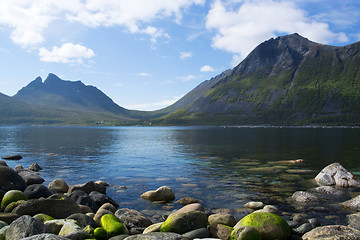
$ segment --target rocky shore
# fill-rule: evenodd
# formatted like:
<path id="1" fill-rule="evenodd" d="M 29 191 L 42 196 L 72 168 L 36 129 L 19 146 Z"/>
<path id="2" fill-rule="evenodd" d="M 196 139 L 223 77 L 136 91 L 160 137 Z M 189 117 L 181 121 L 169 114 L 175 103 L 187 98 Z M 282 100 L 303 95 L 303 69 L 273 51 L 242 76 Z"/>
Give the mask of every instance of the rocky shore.
<path id="1" fill-rule="evenodd" d="M 183 239 L 226 239 L 241 240 L 302 239 L 306 240 L 317 239 L 360 239 L 360 208 L 360 196 L 351 196 L 347 190 L 351 188 L 355 189 L 360 187 L 360 182 L 339 163 L 334 163 L 324 168 L 314 179 L 319 186 L 305 191 L 296 191 L 289 200 L 299 211 L 291 214 L 282 211 L 281 206 L 266 205 L 262 202 L 255 201 L 244 204 L 249 213 L 239 220 L 224 210 L 215 211 L 207 209 L 201 204 L 201 200 L 188 197 L 177 200 L 183 207 L 172 212 L 156 222 L 135 209 L 122 208 L 111 197 L 106 194 L 109 184 L 103 181 L 91 181 L 81 184 L 69 186 L 64 179 L 55 179 L 45 187 L 43 178 L 38 173 L 43 168 L 35 163 L 25 169 L 20 164 L 13 169 L 9 167 L 5 161 L 0 161 L 0 197 L 1 201 L 0 224 L 0 240 L 16 240 L 21 239 L 44 240 L 71 239 L 75 240 L 92 239 L 130 240 L 135 239 L 158 239 L 162 240 Z M 347 219 L 348 225 L 321 225 L 322 219 L 310 218 L 305 210 L 316 205 L 317 211 L 324 211 L 330 203 L 334 207 L 342 208 L 348 211 Z M 175 193 L 169 186 L 163 186 L 146 192 L 140 196 L 146 201 L 165 203 L 176 201 Z"/>

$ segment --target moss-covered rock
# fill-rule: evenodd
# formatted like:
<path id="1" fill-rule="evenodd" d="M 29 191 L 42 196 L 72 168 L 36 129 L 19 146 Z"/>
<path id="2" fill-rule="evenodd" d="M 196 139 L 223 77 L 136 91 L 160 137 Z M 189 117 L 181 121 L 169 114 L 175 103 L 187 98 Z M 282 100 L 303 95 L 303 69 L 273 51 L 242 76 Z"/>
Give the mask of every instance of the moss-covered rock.
<path id="1" fill-rule="evenodd" d="M 38 220 L 44 223 L 47 221 L 54 220 L 56 219 L 46 214 L 40 213 L 38 214 L 37 214 L 34 216 L 33 217 Z"/>
<path id="2" fill-rule="evenodd" d="M 291 233 L 290 228 L 286 220 L 276 214 L 263 212 L 255 212 L 248 215 L 243 218 L 235 225 L 234 229 L 240 228 L 238 227 L 243 226 L 249 226 L 253 227 L 260 233 L 263 240 L 268 240 L 279 239 L 277 240 L 287 239 Z"/>
<path id="3" fill-rule="evenodd" d="M 246 226 L 240 226 L 232 231 L 230 236 L 230 240 L 262 240 L 262 238 L 260 234 L 254 227 Z"/>
<path id="4" fill-rule="evenodd" d="M 201 228 L 207 227 L 208 223 L 207 216 L 204 212 L 200 211 L 189 211 L 191 212 L 180 213 L 173 215 L 170 218 L 169 216 L 159 230 L 162 232 L 172 232 L 180 234 L 183 234 L 190 231 Z"/>
<path id="5" fill-rule="evenodd" d="M 102 216 L 100 220 L 100 226 L 104 228 L 108 235 L 110 237 L 122 234 L 127 234 L 129 233 L 125 225 L 115 216 L 111 214 L 107 214 L 103 216 Z"/>
<path id="6" fill-rule="evenodd" d="M 106 230 L 102 227 L 97 227 L 99 228 L 95 228 L 94 231 L 93 235 L 95 238 L 99 240 L 103 240 L 107 239 L 107 234 Z"/>
<path id="7" fill-rule="evenodd" d="M 10 204 L 12 202 L 17 202 L 19 200 L 28 200 L 28 199 L 27 195 L 23 192 L 19 190 L 11 190 L 7 192 L 6 192 L 1 202 L 1 211 L 4 211 L 8 204 Z"/>
<path id="8" fill-rule="evenodd" d="M 16 208 L 16 207 L 26 201 L 24 200 L 20 200 L 18 201 L 9 203 L 4 210 L 5 213 L 9 213 L 12 212 L 13 209 Z"/>

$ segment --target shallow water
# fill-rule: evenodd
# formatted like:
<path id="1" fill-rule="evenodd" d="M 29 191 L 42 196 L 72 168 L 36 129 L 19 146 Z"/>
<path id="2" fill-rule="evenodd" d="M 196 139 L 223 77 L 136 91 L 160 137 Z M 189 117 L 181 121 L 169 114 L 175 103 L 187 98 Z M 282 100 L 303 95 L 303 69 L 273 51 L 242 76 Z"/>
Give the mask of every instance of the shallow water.
<path id="1" fill-rule="evenodd" d="M 223 208 L 232 209 L 232 213 L 239 219 L 249 211 L 242 206 L 249 200 L 259 200 L 267 204 L 273 204 L 290 213 L 306 211 L 311 215 L 321 218 L 327 223 L 343 223 L 345 212 L 336 209 L 324 210 L 296 208 L 286 200 L 297 190 L 304 190 L 314 186 L 312 180 L 322 168 L 333 162 L 340 162 L 346 168 L 356 174 L 360 174 L 360 128 L 299 128 L 187 127 L 34 127 L 15 126 L 17 127 L 0 127 L 0 156 L 18 153 L 25 157 L 19 161 L 7 161 L 8 165 L 12 167 L 20 164 L 26 168 L 35 162 L 42 166 L 41 176 L 46 180 L 46 185 L 55 178 L 63 178 L 70 184 L 84 183 L 90 180 L 95 181 L 100 179 L 110 183 L 114 187 L 108 188 L 108 194 L 122 206 L 139 210 L 150 216 L 166 214 L 170 211 L 180 207 L 178 204 L 156 204 L 140 199 L 141 193 L 165 185 L 171 186 L 177 198 L 189 196 L 200 199 L 208 210 Z M 299 159 L 304 159 L 303 163 L 292 164 L 283 161 Z"/>

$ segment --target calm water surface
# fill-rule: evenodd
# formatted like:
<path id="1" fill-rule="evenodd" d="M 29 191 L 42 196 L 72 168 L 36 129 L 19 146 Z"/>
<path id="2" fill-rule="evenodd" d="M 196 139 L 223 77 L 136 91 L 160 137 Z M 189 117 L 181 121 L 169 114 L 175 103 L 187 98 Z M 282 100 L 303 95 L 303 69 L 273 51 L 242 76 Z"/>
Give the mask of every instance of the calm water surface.
<path id="1" fill-rule="evenodd" d="M 35 162 L 42 166 L 41 176 L 46 180 L 46 185 L 55 178 L 64 178 L 69 185 L 83 183 L 90 181 L 103 180 L 112 184 L 107 193 L 122 206 L 139 210 L 150 216 L 181 207 L 176 204 L 156 204 L 143 200 L 139 197 L 143 192 L 167 185 L 173 189 L 177 198 L 188 196 L 200 199 L 207 209 L 230 208 L 235 216 L 240 217 L 245 214 L 243 204 L 251 200 L 260 200 L 267 204 L 273 204 L 285 211 L 293 212 L 300 211 L 287 202 L 288 197 L 298 190 L 303 190 L 315 186 L 311 181 L 322 168 L 333 162 L 340 162 L 346 168 L 356 174 L 360 174 L 360 129 L 341 128 L 237 128 L 205 127 L 44 127 L 0 127 L 0 156 L 18 153 L 25 157 L 19 161 L 7 161 L 10 168 L 20 164 L 25 168 Z M 327 217 L 325 221 L 343 222 L 342 213 L 334 212 L 338 217 Z M 305 159 L 302 164 L 287 164 L 279 161 L 299 159 Z M 125 185 L 127 189 L 120 187 Z"/>

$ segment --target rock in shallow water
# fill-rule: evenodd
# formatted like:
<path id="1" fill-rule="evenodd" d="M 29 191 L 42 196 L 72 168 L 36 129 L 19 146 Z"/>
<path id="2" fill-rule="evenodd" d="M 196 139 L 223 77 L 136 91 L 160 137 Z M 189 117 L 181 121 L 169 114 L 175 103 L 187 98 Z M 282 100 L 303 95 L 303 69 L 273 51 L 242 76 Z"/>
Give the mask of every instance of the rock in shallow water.
<path id="1" fill-rule="evenodd" d="M 171 188 L 167 186 L 163 186 L 155 190 L 148 191 L 142 194 L 141 197 L 146 200 L 153 201 L 157 201 L 170 202 L 174 200 L 175 198 L 175 196 Z"/>
<path id="2" fill-rule="evenodd" d="M 328 186 L 335 185 L 341 187 L 360 187 L 360 181 L 356 179 L 354 175 L 343 167 L 340 163 L 333 163 L 321 170 L 321 171 L 315 178 L 315 180 L 319 185 L 323 185 Z"/>

